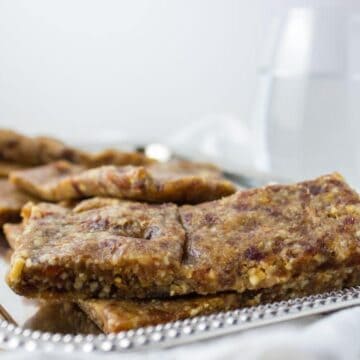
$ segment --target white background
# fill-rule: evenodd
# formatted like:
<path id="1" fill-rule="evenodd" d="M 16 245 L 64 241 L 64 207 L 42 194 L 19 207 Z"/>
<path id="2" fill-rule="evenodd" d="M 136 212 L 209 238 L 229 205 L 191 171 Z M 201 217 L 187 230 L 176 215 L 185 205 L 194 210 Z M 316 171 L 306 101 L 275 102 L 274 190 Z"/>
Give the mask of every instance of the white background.
<path id="1" fill-rule="evenodd" d="M 247 124 L 252 118 L 256 85 L 256 72 L 272 21 L 293 6 L 316 6 L 320 5 L 346 7 L 350 12 L 360 8 L 358 0 L 317 1 L 255 0 L 251 1 L 231 0 L 166 0 L 110 1 L 67 0 L 59 1 L 37 0 L 0 0 L 0 125 L 14 128 L 31 133 L 49 133 L 72 139 L 109 135 L 138 140 L 161 140 L 184 125 L 211 115 L 226 114 Z"/>

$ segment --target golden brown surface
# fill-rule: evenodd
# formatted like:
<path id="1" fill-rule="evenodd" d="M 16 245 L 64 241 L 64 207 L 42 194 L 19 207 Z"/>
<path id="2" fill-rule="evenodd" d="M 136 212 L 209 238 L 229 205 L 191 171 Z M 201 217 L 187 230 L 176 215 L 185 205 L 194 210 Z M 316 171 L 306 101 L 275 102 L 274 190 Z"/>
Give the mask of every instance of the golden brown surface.
<path id="1" fill-rule="evenodd" d="M 274 185 L 263 188 L 239 192 L 224 199 L 194 206 L 151 205 L 121 201 L 77 212 L 54 205 L 45 211 L 44 205 L 32 206 L 22 238 L 22 245 L 15 251 L 8 279 L 10 286 L 19 293 L 31 296 L 53 296 L 114 298 L 133 297 L 153 297 L 194 293 L 205 294 L 231 290 L 241 292 L 273 287 L 279 284 L 291 284 L 299 274 L 314 274 L 323 269 L 335 270 L 360 266 L 360 203 L 358 194 L 349 188 L 337 173 L 314 180 L 287 186 Z"/>
<path id="2" fill-rule="evenodd" d="M 33 198 L 26 194 L 20 191 L 6 179 L 0 179 L 0 227 L 7 222 L 14 222 L 20 220 L 20 214 L 22 206 Z"/>
<path id="3" fill-rule="evenodd" d="M 0 132 L 0 159 L 20 164 L 34 166 L 49 163 L 61 159 L 77 163 L 83 162 L 86 157 L 85 153 L 77 149 L 71 147 L 55 139 L 47 137 L 31 137 L 25 136 L 10 130 L 1 129 Z"/>
<path id="4" fill-rule="evenodd" d="M 197 203 L 217 199 L 235 192 L 234 185 L 222 177 L 218 169 L 210 165 L 176 161 L 167 163 L 157 163 L 144 167 L 126 166 L 122 167 L 106 166 L 85 171 L 79 166 L 68 163 L 66 167 L 67 171 L 58 171 L 59 163 L 61 168 L 65 167 L 64 162 L 51 164 L 28 170 L 13 172 L 10 177 L 11 181 L 21 189 L 49 201 L 57 201 L 69 199 L 78 199 L 95 196 L 113 197 L 159 203 L 165 202 L 184 203 Z"/>

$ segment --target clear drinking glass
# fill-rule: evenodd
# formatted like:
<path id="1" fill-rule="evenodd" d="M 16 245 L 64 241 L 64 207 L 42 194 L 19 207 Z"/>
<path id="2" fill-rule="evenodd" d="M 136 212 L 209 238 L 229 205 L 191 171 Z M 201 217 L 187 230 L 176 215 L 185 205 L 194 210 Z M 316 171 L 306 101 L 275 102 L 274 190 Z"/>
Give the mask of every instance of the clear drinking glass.
<path id="1" fill-rule="evenodd" d="M 337 9 L 323 9 L 292 9 L 284 19 L 278 23 L 270 45 L 267 64 L 259 69 L 259 88 L 253 125 L 256 168 L 289 179 L 303 179 L 338 170 L 355 186 L 360 186 L 360 143 L 359 139 L 360 129 L 360 16 Z"/>

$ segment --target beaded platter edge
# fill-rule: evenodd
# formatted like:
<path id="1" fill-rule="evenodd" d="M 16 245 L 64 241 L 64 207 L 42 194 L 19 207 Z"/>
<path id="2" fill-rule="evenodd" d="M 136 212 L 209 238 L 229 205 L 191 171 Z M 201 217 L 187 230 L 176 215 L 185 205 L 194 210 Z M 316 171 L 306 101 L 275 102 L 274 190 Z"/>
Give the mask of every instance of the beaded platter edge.
<path id="1" fill-rule="evenodd" d="M 48 352 L 58 351 L 71 352 L 120 352 L 137 351 L 170 347 L 199 340 L 203 340 L 247 329 L 312 315 L 334 311 L 353 306 L 360 305 L 360 286 L 342 290 L 285 301 L 278 302 L 205 316 L 201 316 L 170 323 L 123 332 L 117 334 L 85 335 L 58 334 L 34 331 L 16 326 L 4 320 L 0 320 L 0 348 L 7 349 L 22 349 L 30 352 L 37 350 Z"/>

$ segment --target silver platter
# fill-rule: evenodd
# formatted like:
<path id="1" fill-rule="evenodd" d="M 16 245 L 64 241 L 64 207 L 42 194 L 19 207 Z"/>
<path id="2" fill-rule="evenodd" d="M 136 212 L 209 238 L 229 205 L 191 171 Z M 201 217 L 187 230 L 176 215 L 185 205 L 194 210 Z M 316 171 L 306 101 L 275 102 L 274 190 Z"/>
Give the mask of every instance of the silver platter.
<path id="1" fill-rule="evenodd" d="M 29 351 L 40 350 L 48 352 L 60 351 L 67 352 L 125 352 L 164 348 L 220 336 L 252 328 L 298 318 L 341 309 L 360 304 L 360 287 L 287 301 L 280 302 L 207 316 L 199 317 L 152 327 L 142 328 L 116 334 L 98 335 L 63 334 L 38 331 L 16 326 L 0 319 L 0 347 L 7 349 L 23 349 Z"/>
<path id="2" fill-rule="evenodd" d="M 292 300 L 280 302 L 207 316 L 197 317 L 153 327 L 142 328 L 116 334 L 103 335 L 99 330 L 74 304 L 54 303 L 44 303 L 25 299 L 13 293 L 5 283 L 4 278 L 9 266 L 10 251 L 4 239 L 0 238 L 0 303 L 9 313 L 13 317 L 14 323 L 5 320 L 0 317 L 0 349 L 21 349 L 27 351 L 39 350 L 49 352 L 125 352 L 172 347 L 178 345 L 212 338 L 248 329 L 293 319 L 337 310 L 353 306 L 360 305 L 360 287 Z M 262 186 L 269 181 L 269 177 L 257 176 L 247 176 L 230 173 L 225 174 L 242 187 Z"/>

